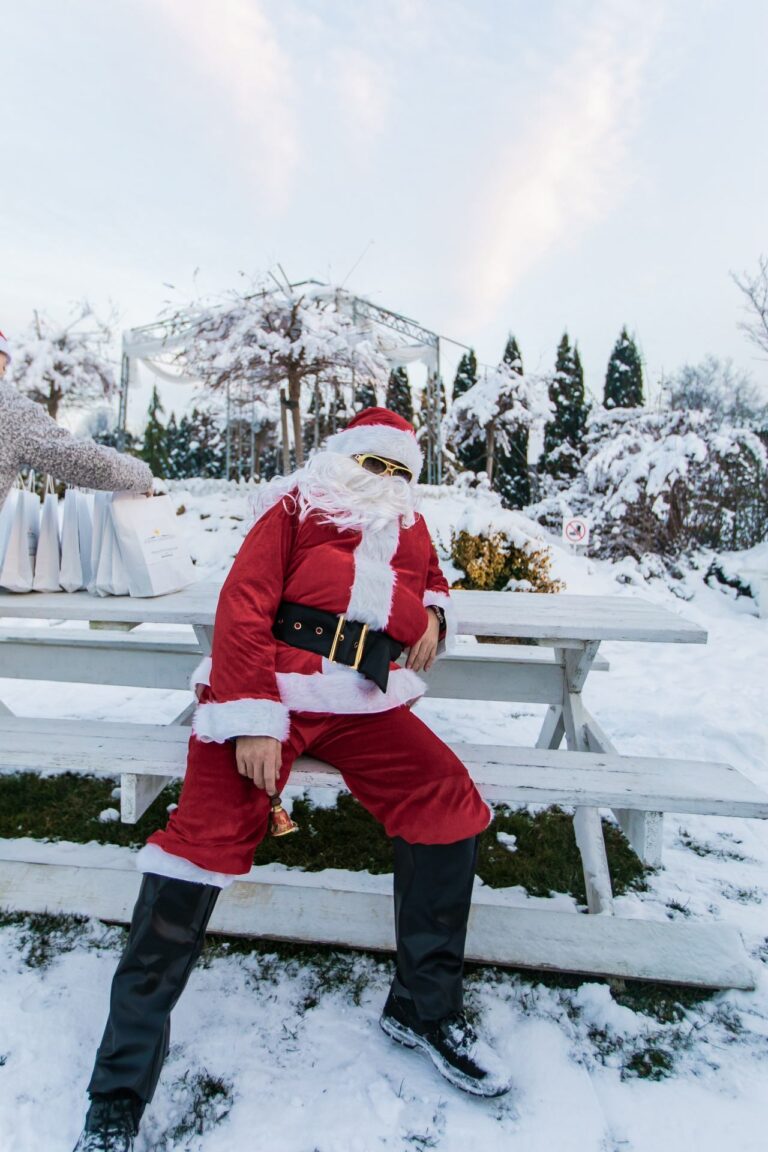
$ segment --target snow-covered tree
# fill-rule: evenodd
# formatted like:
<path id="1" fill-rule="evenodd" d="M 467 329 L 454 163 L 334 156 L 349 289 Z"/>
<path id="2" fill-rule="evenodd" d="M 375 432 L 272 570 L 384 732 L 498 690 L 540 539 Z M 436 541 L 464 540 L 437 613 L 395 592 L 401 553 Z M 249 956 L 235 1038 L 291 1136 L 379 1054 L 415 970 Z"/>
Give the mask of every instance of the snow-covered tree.
<path id="1" fill-rule="evenodd" d="M 412 393 L 407 371 L 402 365 L 391 370 L 388 381 L 386 396 L 386 407 L 400 415 L 408 421 L 413 422 L 414 417 Z"/>
<path id="2" fill-rule="evenodd" d="M 214 478 L 222 477 L 224 473 L 224 449 L 222 432 L 214 416 L 209 410 L 194 407 L 188 419 L 188 430 L 187 475 Z"/>
<path id="3" fill-rule="evenodd" d="M 530 431 L 530 422 L 518 419 L 516 424 L 509 423 L 507 430 L 506 445 L 498 448 L 494 464 L 493 487 L 497 490 L 508 507 L 517 508 L 525 507 L 531 500 L 530 476 L 528 466 L 528 450 Z M 506 344 L 502 362 L 513 375 L 523 376 L 522 358 L 516 339 L 510 334 Z"/>
<path id="4" fill-rule="evenodd" d="M 686 364 L 662 383 L 662 395 L 666 407 L 676 411 L 693 411 L 708 412 L 715 423 L 755 428 L 760 431 L 768 426 L 768 405 L 748 373 L 735 368 L 731 360 L 721 361 L 713 356 L 708 356 L 696 365 Z"/>
<path id="5" fill-rule="evenodd" d="M 316 382 L 350 388 L 354 377 L 356 385 L 386 380 L 388 365 L 370 331 L 359 328 L 341 305 L 341 293 L 325 289 L 308 289 L 300 294 L 265 289 L 246 295 L 237 292 L 226 306 L 202 307 L 173 316 L 172 324 L 186 336 L 186 345 L 178 358 L 188 372 L 200 378 L 209 389 L 240 391 L 266 402 L 276 400 L 279 388 L 286 391 L 293 431 L 297 466 L 303 463 L 304 454 L 302 420 Z"/>
<path id="6" fill-rule="evenodd" d="M 610 356 L 605 380 L 604 395 L 604 408 L 627 408 L 640 407 L 644 404 L 643 393 L 643 375 L 641 358 L 635 341 L 628 333 L 624 326 Z"/>
<path id="7" fill-rule="evenodd" d="M 164 409 L 156 386 L 154 386 L 148 410 L 148 417 L 144 432 L 140 454 L 150 467 L 154 476 L 166 477 L 168 473 L 167 430 L 161 419 Z"/>
<path id="8" fill-rule="evenodd" d="M 354 391 L 354 407 L 357 412 L 367 408 L 379 406 L 375 387 L 371 380 L 364 378 L 361 382 L 355 384 Z"/>
<path id="9" fill-rule="evenodd" d="M 88 405 L 111 396 L 116 387 L 111 348 L 112 332 L 109 326 L 95 317 L 89 305 L 85 304 L 70 323 L 62 326 L 35 312 L 31 327 L 16 342 L 8 377 L 18 390 L 45 406 L 50 416 L 56 420 L 60 409 Z"/>
<path id="10" fill-rule="evenodd" d="M 541 470 L 557 478 L 567 478 L 576 472 L 581 457 L 588 412 L 585 395 L 582 367 L 577 347 L 571 345 L 566 331 L 558 346 L 555 371 L 548 384 L 549 399 L 553 407 L 553 418 L 547 422 L 544 432 L 544 449 L 540 464 Z"/>
<path id="11" fill-rule="evenodd" d="M 590 418 L 585 440 L 582 468 L 567 487 L 543 500 L 528 512 L 555 530 L 560 530 L 564 510 L 587 517 L 592 523 L 591 549 L 598 555 L 617 557 L 629 555 L 638 560 L 650 553 L 675 561 L 691 548 L 702 547 L 729 551 L 749 548 L 763 540 L 768 532 L 768 452 L 753 430 L 726 425 L 716 426 L 707 411 L 651 411 L 640 409 L 597 410 Z"/>
<path id="12" fill-rule="evenodd" d="M 461 358 L 458 365 L 453 385 L 452 397 L 454 401 L 477 383 L 478 375 L 477 359 L 474 349 L 469 349 Z"/>
<path id="13" fill-rule="evenodd" d="M 474 471 L 485 471 L 495 488 L 496 473 L 499 460 L 507 458 L 515 451 L 514 444 L 522 428 L 529 429 L 538 420 L 545 418 L 550 410 L 534 382 L 503 361 L 497 369 L 485 371 L 479 382 L 455 401 L 444 423 L 445 436 L 453 445 L 461 459 L 474 458 L 481 466 Z M 510 498 L 510 495 L 499 489 L 503 497 Z"/>
<path id="14" fill-rule="evenodd" d="M 440 460 L 440 468 L 436 467 L 438 462 L 434 457 L 440 437 L 438 434 L 447 409 L 444 383 L 441 377 L 430 374 L 427 382 L 420 395 L 418 412 L 415 416 L 415 424 L 417 431 L 417 439 L 421 445 L 424 456 L 424 465 L 421 478 L 421 483 L 435 483 L 442 474 L 444 461 Z"/>

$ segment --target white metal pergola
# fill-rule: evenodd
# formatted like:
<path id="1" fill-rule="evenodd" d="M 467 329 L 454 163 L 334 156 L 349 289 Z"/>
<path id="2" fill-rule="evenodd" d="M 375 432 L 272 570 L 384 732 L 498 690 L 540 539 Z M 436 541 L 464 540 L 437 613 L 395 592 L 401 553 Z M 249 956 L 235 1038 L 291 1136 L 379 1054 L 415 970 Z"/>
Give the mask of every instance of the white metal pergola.
<path id="1" fill-rule="evenodd" d="M 428 483 L 441 483 L 442 459 L 439 408 L 439 386 L 441 370 L 441 341 L 446 338 L 403 315 L 375 304 L 364 298 L 314 279 L 282 285 L 276 280 L 277 288 L 289 298 L 303 290 L 333 298 L 338 309 L 350 318 L 361 332 L 375 332 L 379 349 L 392 368 L 420 362 L 427 370 L 427 426 L 424 445 Z M 188 326 L 180 328 L 169 320 L 162 320 L 123 332 L 118 423 L 118 447 L 122 447 L 126 428 L 129 391 L 136 378 L 137 366 L 142 365 L 159 378 L 178 383 L 197 383 L 173 370 L 174 358 L 186 345 L 195 323 L 195 316 L 190 314 Z M 227 476 L 230 474 L 231 450 L 230 420 L 233 400 L 228 388 L 226 398 Z M 282 406 L 288 402 L 281 397 Z"/>

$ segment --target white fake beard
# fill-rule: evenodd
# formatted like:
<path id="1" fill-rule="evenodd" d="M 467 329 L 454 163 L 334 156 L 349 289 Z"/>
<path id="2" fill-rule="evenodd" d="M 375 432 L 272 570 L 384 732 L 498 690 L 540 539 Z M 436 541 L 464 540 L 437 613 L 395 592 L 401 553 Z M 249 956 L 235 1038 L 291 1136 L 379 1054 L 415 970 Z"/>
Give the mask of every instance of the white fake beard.
<path id="1" fill-rule="evenodd" d="M 311 511 L 323 513 L 322 522 L 331 523 L 340 529 L 367 530 L 377 531 L 399 519 L 406 528 L 415 523 L 415 496 L 412 485 L 401 478 L 370 473 L 351 458 L 331 452 L 319 452 L 312 457 L 303 468 L 286 477 L 274 478 L 254 499 L 254 510 L 257 519 L 281 499 L 296 491 L 300 519 L 304 521 Z"/>

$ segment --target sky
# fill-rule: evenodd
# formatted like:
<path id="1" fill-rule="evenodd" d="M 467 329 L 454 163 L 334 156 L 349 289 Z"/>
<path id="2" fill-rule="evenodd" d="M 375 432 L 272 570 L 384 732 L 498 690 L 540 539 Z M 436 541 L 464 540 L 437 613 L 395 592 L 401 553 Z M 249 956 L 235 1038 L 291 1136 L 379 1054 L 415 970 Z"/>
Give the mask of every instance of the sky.
<path id="1" fill-rule="evenodd" d="M 485 364 L 499 361 L 509 330 L 517 336 L 527 371 L 547 372 L 563 329 L 579 343 L 589 391 L 599 398 L 611 349 L 623 323 L 638 337 L 652 394 L 660 376 L 710 353 L 733 360 L 768 391 L 768 368 L 738 329 L 743 303 L 730 273 L 753 269 L 768 246 L 766 228 L 768 71 L 764 66 L 768 5 L 760 0 L 113 0 L 0 0 L 0 162 L 0 326 L 12 343 L 37 309 L 61 321 L 85 298 L 103 315 L 115 308 L 121 328 L 150 323 L 167 304 L 224 292 L 281 263 L 290 278 L 333 280 L 476 350 Z M 447 376 L 459 351 L 446 346 Z"/>

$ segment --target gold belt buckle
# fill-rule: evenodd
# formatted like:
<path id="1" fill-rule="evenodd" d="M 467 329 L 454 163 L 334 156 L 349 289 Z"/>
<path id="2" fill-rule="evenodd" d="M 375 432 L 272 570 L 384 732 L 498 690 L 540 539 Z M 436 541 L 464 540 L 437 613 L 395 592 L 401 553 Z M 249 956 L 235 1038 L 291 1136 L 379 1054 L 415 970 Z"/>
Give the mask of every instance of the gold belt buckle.
<path id="1" fill-rule="evenodd" d="M 340 615 L 328 658 L 330 662 L 335 662 L 335 656 L 337 647 L 340 640 L 343 640 L 343 630 L 345 623 L 345 615 Z"/>
<path id="2" fill-rule="evenodd" d="M 357 643 L 357 649 L 355 659 L 352 666 L 353 670 L 358 670 L 363 654 L 365 642 L 369 628 L 368 624 L 363 624 L 359 639 Z"/>

